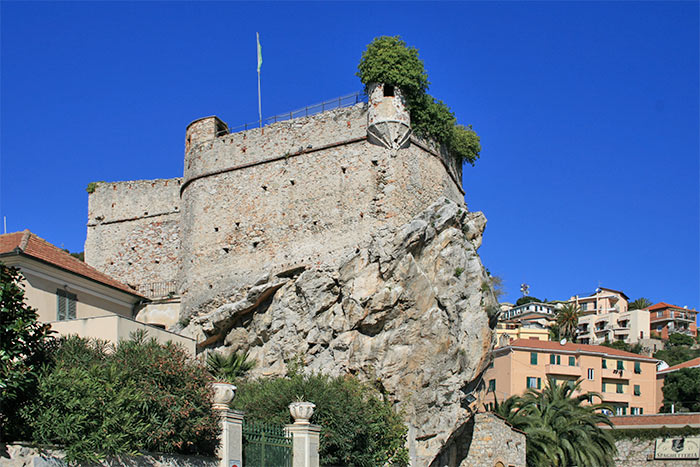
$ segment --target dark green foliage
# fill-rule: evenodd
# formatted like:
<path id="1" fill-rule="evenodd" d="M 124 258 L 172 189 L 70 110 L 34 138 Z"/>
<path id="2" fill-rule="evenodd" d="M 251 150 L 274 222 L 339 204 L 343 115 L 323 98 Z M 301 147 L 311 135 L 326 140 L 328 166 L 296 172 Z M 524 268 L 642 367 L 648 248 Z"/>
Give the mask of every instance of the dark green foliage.
<path id="1" fill-rule="evenodd" d="M 479 157 L 481 148 L 479 137 L 470 126 L 457 125 L 455 116 L 447 105 L 427 94 L 429 83 L 426 71 L 416 49 L 408 46 L 400 37 L 381 36 L 374 39 L 363 53 L 359 64 L 357 74 L 367 91 L 371 83 L 383 83 L 399 87 L 406 99 L 408 109 L 411 116 L 411 125 L 414 133 L 420 137 L 434 140 L 443 145 L 451 155 L 461 162 L 467 162 L 473 165 Z"/>
<path id="2" fill-rule="evenodd" d="M 78 259 L 79 260 L 84 262 L 84 252 L 72 252 L 74 253 L 70 253 L 70 255 Z"/>
<path id="3" fill-rule="evenodd" d="M 695 344 L 695 339 L 691 336 L 679 333 L 673 333 L 669 335 L 668 344 L 672 346 L 687 346 L 689 347 Z"/>
<path id="4" fill-rule="evenodd" d="M 86 192 L 90 194 L 91 194 L 96 190 L 98 183 L 99 182 L 91 182 L 87 185 L 86 190 Z"/>
<path id="5" fill-rule="evenodd" d="M 293 369 L 286 377 L 239 382 L 234 408 L 245 411 L 247 419 L 271 423 L 286 424 L 292 422 L 288 407 L 290 403 L 299 400 L 313 402 L 316 406 L 312 422 L 322 426 L 320 442 L 321 465 L 368 466 L 384 465 L 390 461 L 392 465 L 407 465 L 408 460 L 405 446 L 406 428 L 398 414 L 394 412 L 390 403 L 382 398 L 376 391 L 350 376 L 333 378 L 321 375 L 307 375 Z"/>
<path id="6" fill-rule="evenodd" d="M 217 445 L 218 419 L 212 409 L 209 386 L 210 377 L 205 369 L 189 357 L 181 347 L 170 344 L 162 345 L 152 339 L 146 339 L 144 332 L 132 336 L 132 340 L 121 341 L 114 349 L 102 342 L 72 337 L 62 339 L 60 347 L 39 378 L 38 397 L 24 409 L 23 416 L 31 425 L 36 443 L 64 445 L 69 460 L 81 462 L 93 460 L 109 455 L 135 453 L 142 451 L 212 455 Z"/>
<path id="7" fill-rule="evenodd" d="M 670 367 L 686 361 L 691 360 L 700 356 L 700 349 L 692 349 L 686 346 L 671 346 L 666 349 L 657 351 L 653 356 L 654 358 L 665 361 Z"/>
<path id="8" fill-rule="evenodd" d="M 590 398 L 599 396 L 594 393 L 574 395 L 580 388 L 580 380 L 573 384 L 563 383 L 559 386 L 549 377 L 545 387 L 540 391 L 529 389 L 524 396 L 514 396 L 496 405 L 494 411 L 508 421 L 512 426 L 525 432 L 527 440 L 527 465 L 532 467 L 547 466 L 614 466 L 613 460 L 616 450 L 611 431 L 602 429 L 598 425 L 602 423 L 612 426 L 609 418 L 599 411 L 607 406 L 600 404 L 582 404 Z"/>
<path id="9" fill-rule="evenodd" d="M 36 310 L 28 306 L 24 301 L 24 289 L 21 283 L 23 277 L 17 268 L 6 266 L 0 262 L 0 440 L 13 440 L 26 436 L 26 427 L 19 418 L 18 412 L 31 398 L 34 394 L 40 366 L 53 343 L 49 326 L 38 323 Z"/>
<path id="10" fill-rule="evenodd" d="M 647 308 L 652 305 L 652 302 L 648 299 L 644 297 L 641 297 L 629 303 L 628 308 L 630 310 L 640 310 L 646 308 Z"/>
<path id="11" fill-rule="evenodd" d="M 212 352 L 207 355 L 207 368 L 211 375 L 218 381 L 233 383 L 235 379 L 244 376 L 255 366 L 255 361 L 249 360 L 249 353 L 232 352 L 229 356 L 225 356 L 217 352 Z"/>
<path id="12" fill-rule="evenodd" d="M 625 351 L 634 353 L 641 354 L 643 349 L 642 345 L 638 343 L 633 345 L 631 345 L 623 341 L 618 340 L 611 343 L 607 341 L 600 345 L 607 347 Z"/>
<path id="13" fill-rule="evenodd" d="M 684 368 L 670 373 L 665 378 L 664 385 L 662 389 L 664 396 L 662 412 L 671 412 L 672 403 L 675 407 L 675 411 L 686 409 L 691 412 L 700 412 L 700 368 Z"/>
<path id="14" fill-rule="evenodd" d="M 357 75 L 365 86 L 365 91 L 370 83 L 383 83 L 398 86 L 409 100 L 414 100 L 425 94 L 429 84 L 422 60 L 419 58 L 417 49 L 410 47 L 398 36 L 393 37 L 383 36 L 374 39 L 363 53 L 358 68 Z"/>
<path id="15" fill-rule="evenodd" d="M 576 342 L 576 331 L 578 326 L 578 322 L 580 314 L 580 307 L 574 303 L 566 303 L 558 312 L 556 321 L 559 327 L 559 330 L 561 337 L 565 338 L 572 342 Z"/>
<path id="16" fill-rule="evenodd" d="M 540 299 L 532 296 L 525 296 L 518 298 L 518 299 L 515 304 L 517 306 L 533 302 L 536 302 L 543 303 Z"/>

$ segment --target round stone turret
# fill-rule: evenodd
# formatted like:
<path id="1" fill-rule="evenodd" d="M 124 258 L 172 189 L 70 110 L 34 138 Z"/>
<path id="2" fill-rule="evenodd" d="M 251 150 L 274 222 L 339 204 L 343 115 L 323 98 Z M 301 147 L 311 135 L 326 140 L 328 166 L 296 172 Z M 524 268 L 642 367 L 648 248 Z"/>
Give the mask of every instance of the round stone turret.
<path id="1" fill-rule="evenodd" d="M 386 84 L 370 84 L 369 93 L 368 126 L 368 139 L 371 143 L 393 149 L 406 148 L 410 143 L 410 118 L 405 99 L 398 87 Z"/>
<path id="2" fill-rule="evenodd" d="M 186 134 L 185 155 L 189 152 L 190 148 L 202 142 L 213 139 L 228 133 L 228 128 L 225 122 L 224 122 L 216 116 L 211 116 L 198 119 L 190 123 L 186 130 Z"/>

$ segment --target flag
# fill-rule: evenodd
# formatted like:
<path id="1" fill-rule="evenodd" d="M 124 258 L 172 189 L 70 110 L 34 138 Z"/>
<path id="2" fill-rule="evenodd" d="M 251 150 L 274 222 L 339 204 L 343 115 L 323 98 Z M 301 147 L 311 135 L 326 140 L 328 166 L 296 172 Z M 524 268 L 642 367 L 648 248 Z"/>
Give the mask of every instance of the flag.
<path id="1" fill-rule="evenodd" d="M 262 63 L 262 49 L 259 38 L 259 33 L 256 32 L 257 44 L 257 72 L 260 73 L 260 71 Z"/>

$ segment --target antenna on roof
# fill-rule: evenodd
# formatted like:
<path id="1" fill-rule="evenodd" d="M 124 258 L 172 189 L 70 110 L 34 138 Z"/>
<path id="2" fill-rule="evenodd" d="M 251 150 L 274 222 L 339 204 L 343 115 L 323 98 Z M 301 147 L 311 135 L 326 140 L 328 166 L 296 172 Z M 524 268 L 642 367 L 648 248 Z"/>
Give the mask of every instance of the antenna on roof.
<path id="1" fill-rule="evenodd" d="M 525 283 L 524 283 L 520 285 L 520 290 L 524 297 L 529 295 L 529 285 Z"/>

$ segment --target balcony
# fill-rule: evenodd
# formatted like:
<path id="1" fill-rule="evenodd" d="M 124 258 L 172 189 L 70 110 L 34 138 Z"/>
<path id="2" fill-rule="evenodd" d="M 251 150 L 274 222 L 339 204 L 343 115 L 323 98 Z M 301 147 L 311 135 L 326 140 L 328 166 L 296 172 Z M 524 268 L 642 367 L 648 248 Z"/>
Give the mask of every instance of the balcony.
<path id="1" fill-rule="evenodd" d="M 545 367 L 546 374 L 563 375 L 581 377 L 582 374 L 581 367 L 577 366 L 572 366 L 551 364 L 547 364 Z"/>
<path id="2" fill-rule="evenodd" d="M 601 374 L 602 378 L 607 379 L 618 379 L 623 380 L 621 379 L 628 380 L 629 378 L 629 373 L 632 373 L 632 371 L 624 370 L 618 370 L 614 368 L 601 368 Z"/>
<path id="3" fill-rule="evenodd" d="M 626 393 L 608 392 L 602 392 L 600 394 L 603 402 L 627 403 L 631 402 L 630 394 Z"/>

